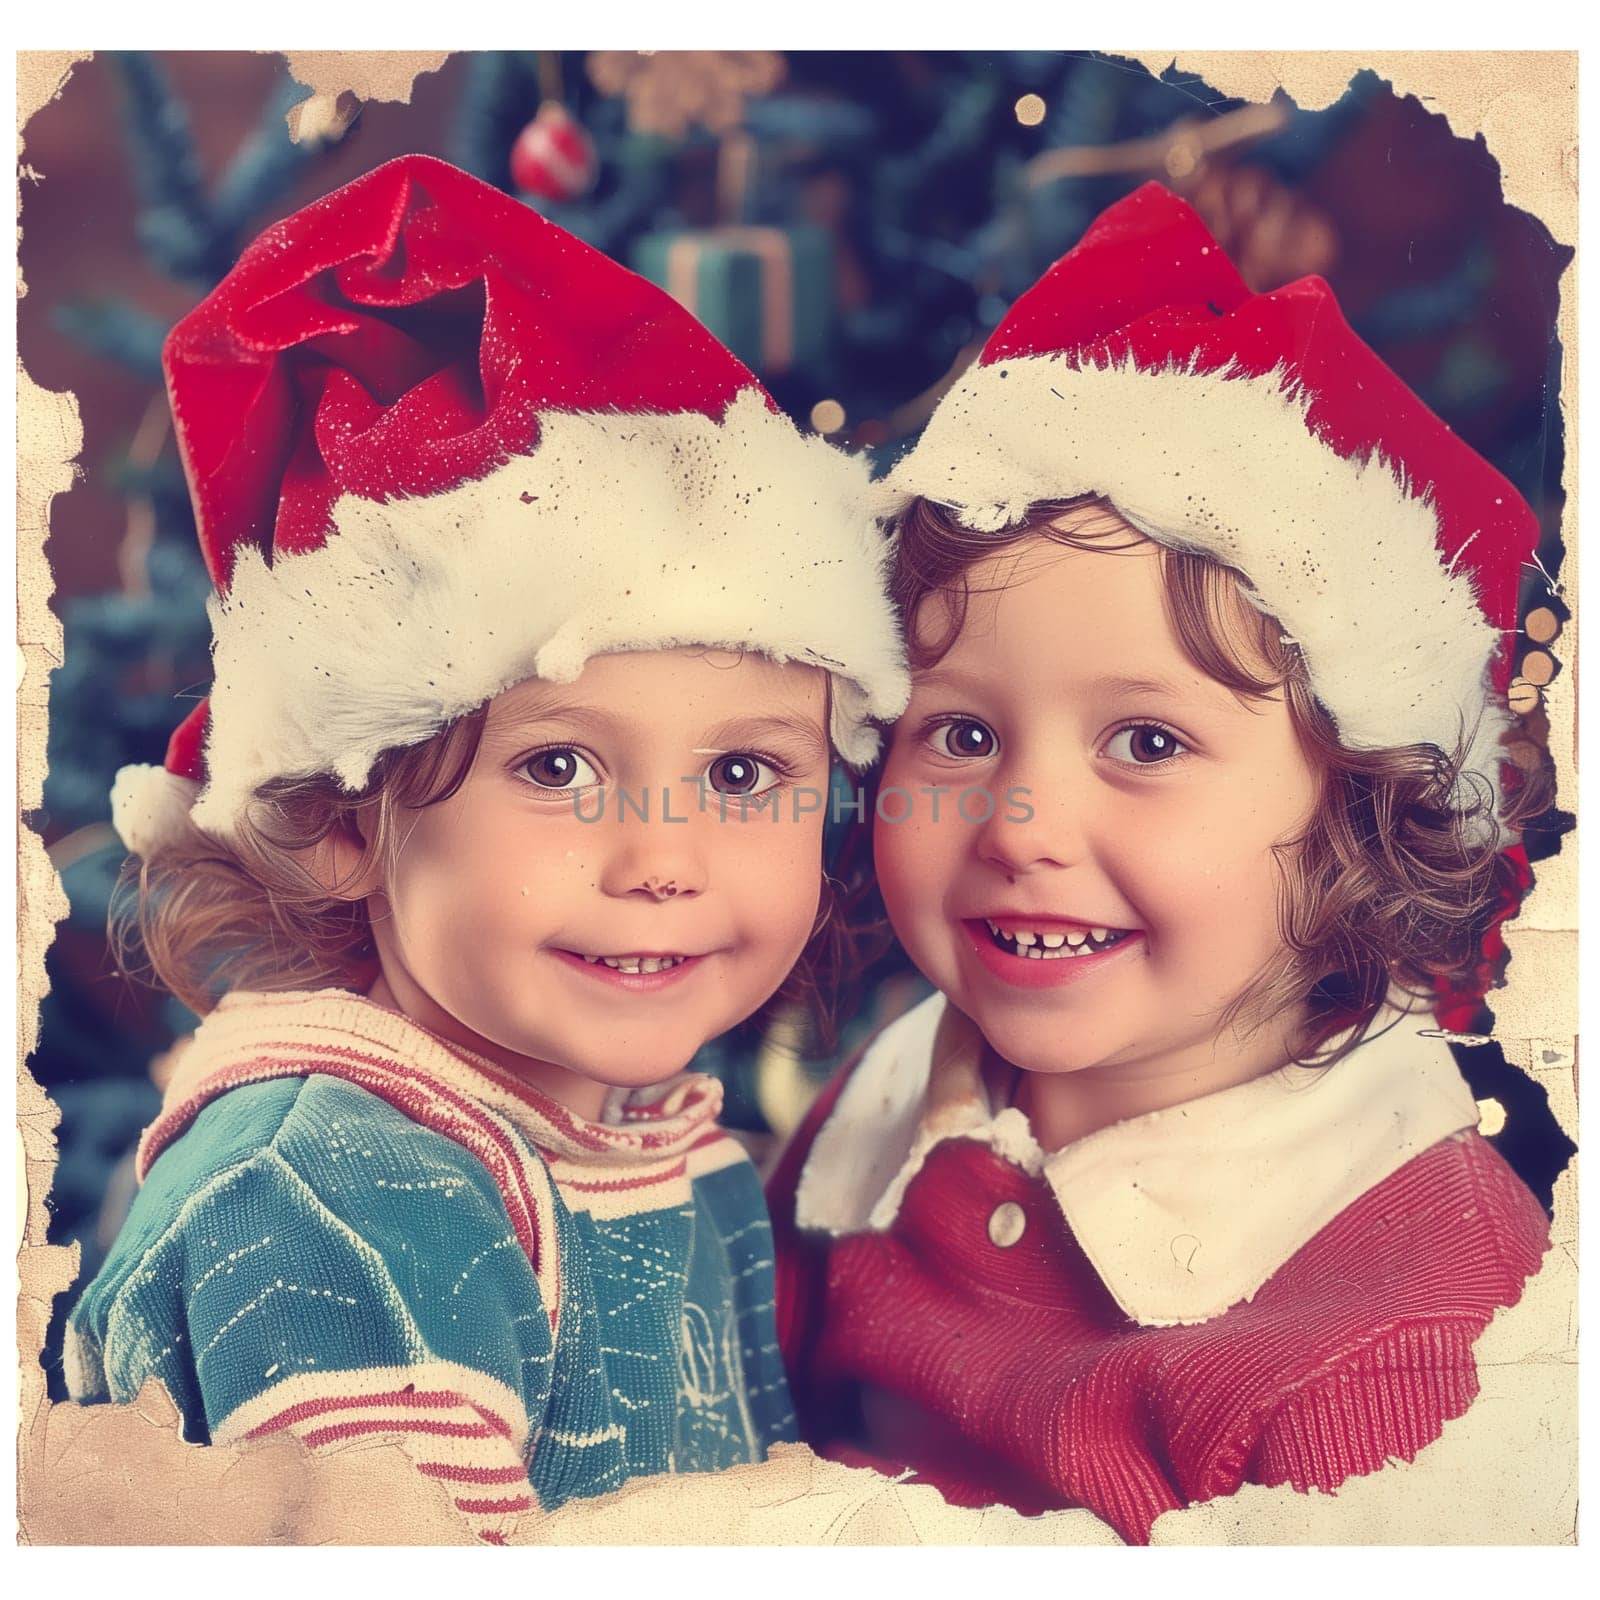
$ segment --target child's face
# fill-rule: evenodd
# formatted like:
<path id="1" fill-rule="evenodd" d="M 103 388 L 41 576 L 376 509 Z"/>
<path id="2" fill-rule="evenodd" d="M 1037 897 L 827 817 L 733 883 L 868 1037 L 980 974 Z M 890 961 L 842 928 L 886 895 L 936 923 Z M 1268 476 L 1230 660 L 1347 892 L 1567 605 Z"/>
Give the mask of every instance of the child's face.
<path id="1" fill-rule="evenodd" d="M 994 1049 L 1015 1065 L 1041 1073 L 1143 1063 L 1152 1071 L 1203 1069 L 1213 1055 L 1221 1016 L 1279 947 L 1277 843 L 1296 835 L 1312 814 L 1319 788 L 1281 698 L 1247 701 L 1202 674 L 1186 657 L 1165 609 L 1159 548 L 1146 542 L 1122 553 L 1078 550 L 1032 538 L 973 567 L 966 624 L 941 662 L 915 676 L 911 706 L 894 731 L 883 781 L 915 797 L 908 821 L 890 823 L 906 802 L 881 803 L 874 848 L 883 896 L 900 939 L 923 972 L 975 1021 Z M 956 791 L 942 796 L 937 821 L 926 788 L 980 786 L 993 796 L 993 819 L 970 823 L 957 814 Z M 933 595 L 917 620 L 921 639 L 937 638 L 949 615 L 943 595 Z M 981 819 L 986 803 L 969 796 L 966 814 Z M 1008 806 L 1007 790 L 1028 790 Z"/>
<path id="2" fill-rule="evenodd" d="M 525 682 L 491 701 L 479 750 L 464 784 L 448 801 L 396 815 L 397 848 L 379 896 L 369 901 L 384 974 L 382 998 L 436 1031 L 517 1071 L 583 1114 L 596 1115 L 607 1085 L 642 1085 L 678 1072 L 703 1043 L 746 1017 L 777 989 L 809 940 L 820 897 L 822 814 L 794 804 L 796 787 L 826 794 L 829 758 L 823 674 L 815 668 L 697 648 L 597 656 L 570 685 Z"/>

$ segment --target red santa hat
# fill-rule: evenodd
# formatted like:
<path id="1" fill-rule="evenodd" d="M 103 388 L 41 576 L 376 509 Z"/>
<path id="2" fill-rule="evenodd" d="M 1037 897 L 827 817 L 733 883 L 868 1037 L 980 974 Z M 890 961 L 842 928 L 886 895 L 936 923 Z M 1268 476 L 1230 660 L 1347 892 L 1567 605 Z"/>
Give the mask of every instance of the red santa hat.
<path id="1" fill-rule="evenodd" d="M 1077 245 L 1016 302 L 969 371 L 941 401 L 920 440 L 881 485 L 880 509 L 891 516 L 916 496 L 949 508 L 972 530 L 997 532 L 1019 521 L 1032 503 L 1091 494 L 1105 496 L 1129 523 L 1159 543 L 1213 557 L 1246 575 L 1252 599 L 1302 650 L 1314 691 L 1350 750 L 1425 744 L 1467 752 L 1455 799 L 1464 812 L 1499 792 L 1499 741 L 1509 719 L 1501 697 L 1509 679 L 1520 570 L 1539 540 L 1535 515 L 1507 480 L 1451 432 L 1349 328 L 1327 283 L 1311 276 L 1266 294 L 1252 294 L 1192 208 L 1153 182 L 1106 210 Z M 1491 805 L 1481 826 L 1497 828 Z"/>
<path id="2" fill-rule="evenodd" d="M 705 644 L 823 666 L 833 676 L 833 742 L 847 762 L 864 765 L 877 750 L 872 721 L 897 716 L 906 694 L 901 645 L 884 587 L 884 543 L 870 516 L 866 465 L 795 429 L 745 367 L 666 294 L 500 192 L 437 159 L 414 155 L 391 161 L 269 228 L 167 340 L 163 364 L 202 547 L 213 582 L 214 682 L 209 700 L 174 735 L 165 766 L 120 773 L 112 803 L 120 836 L 138 854 L 159 848 L 184 818 L 225 839 L 260 785 L 273 778 L 329 772 L 357 790 L 384 749 L 413 745 L 524 677 L 570 682 L 594 653 Z"/>

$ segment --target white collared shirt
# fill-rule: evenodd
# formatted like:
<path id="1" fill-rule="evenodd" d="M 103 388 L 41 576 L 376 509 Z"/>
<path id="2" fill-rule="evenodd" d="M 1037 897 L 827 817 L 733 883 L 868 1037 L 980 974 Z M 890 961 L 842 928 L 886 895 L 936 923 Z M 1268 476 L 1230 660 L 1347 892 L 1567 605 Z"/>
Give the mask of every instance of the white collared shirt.
<path id="1" fill-rule="evenodd" d="M 872 1043 L 816 1137 L 797 1187 L 797 1225 L 838 1235 L 891 1228 L 907 1187 L 935 1145 L 948 1138 L 974 1139 L 1048 1184 L 1076 1240 L 1123 1311 L 1141 1325 L 1201 1323 L 1252 1297 L 1273 1273 L 1352 1202 L 1430 1146 L 1478 1125 L 1479 1111 L 1447 1045 L 1426 1014 L 1388 1010 L 1361 1045 L 1331 1068 L 1285 1067 L 1240 1085 L 1109 1126 L 1046 1155 L 1019 1109 L 992 1110 L 976 1069 L 969 1023 L 936 994 L 887 1027 Z"/>

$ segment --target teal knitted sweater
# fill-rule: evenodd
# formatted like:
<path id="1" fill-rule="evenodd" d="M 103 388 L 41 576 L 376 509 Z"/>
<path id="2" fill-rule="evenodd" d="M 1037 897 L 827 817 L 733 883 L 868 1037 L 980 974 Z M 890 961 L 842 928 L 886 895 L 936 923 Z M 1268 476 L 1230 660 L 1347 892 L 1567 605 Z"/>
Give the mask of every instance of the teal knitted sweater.
<path id="1" fill-rule="evenodd" d="M 403 1017 L 343 991 L 228 997 L 198 1030 L 139 1153 L 142 1187 L 110 1257 L 71 1313 L 67 1346 L 68 1384 L 77 1400 L 129 1402 L 152 1374 L 168 1387 L 192 1441 L 226 1443 L 289 1428 L 313 1448 L 372 1433 L 400 1435 L 418 1471 L 443 1482 L 479 1536 L 496 1543 L 516 1513 L 610 1490 L 639 1474 L 711 1470 L 763 1458 L 770 1443 L 797 1437 L 775 1335 L 771 1236 L 757 1175 L 741 1148 L 715 1126 L 721 1086 L 695 1074 L 609 1101 L 604 1121 L 585 1123 L 481 1059 L 465 1056 Z"/>

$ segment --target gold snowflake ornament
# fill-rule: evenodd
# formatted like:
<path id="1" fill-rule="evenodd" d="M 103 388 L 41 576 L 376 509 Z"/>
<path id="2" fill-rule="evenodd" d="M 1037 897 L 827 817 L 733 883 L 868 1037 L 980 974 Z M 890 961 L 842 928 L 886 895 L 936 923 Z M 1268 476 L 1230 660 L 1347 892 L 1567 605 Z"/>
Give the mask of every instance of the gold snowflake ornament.
<path id="1" fill-rule="evenodd" d="M 631 130 L 681 139 L 695 123 L 715 134 L 731 132 L 742 122 L 746 100 L 771 92 L 783 80 L 785 65 L 782 54 L 768 51 L 691 51 L 675 52 L 591 51 L 587 65 L 590 80 L 601 93 L 626 97 Z"/>

